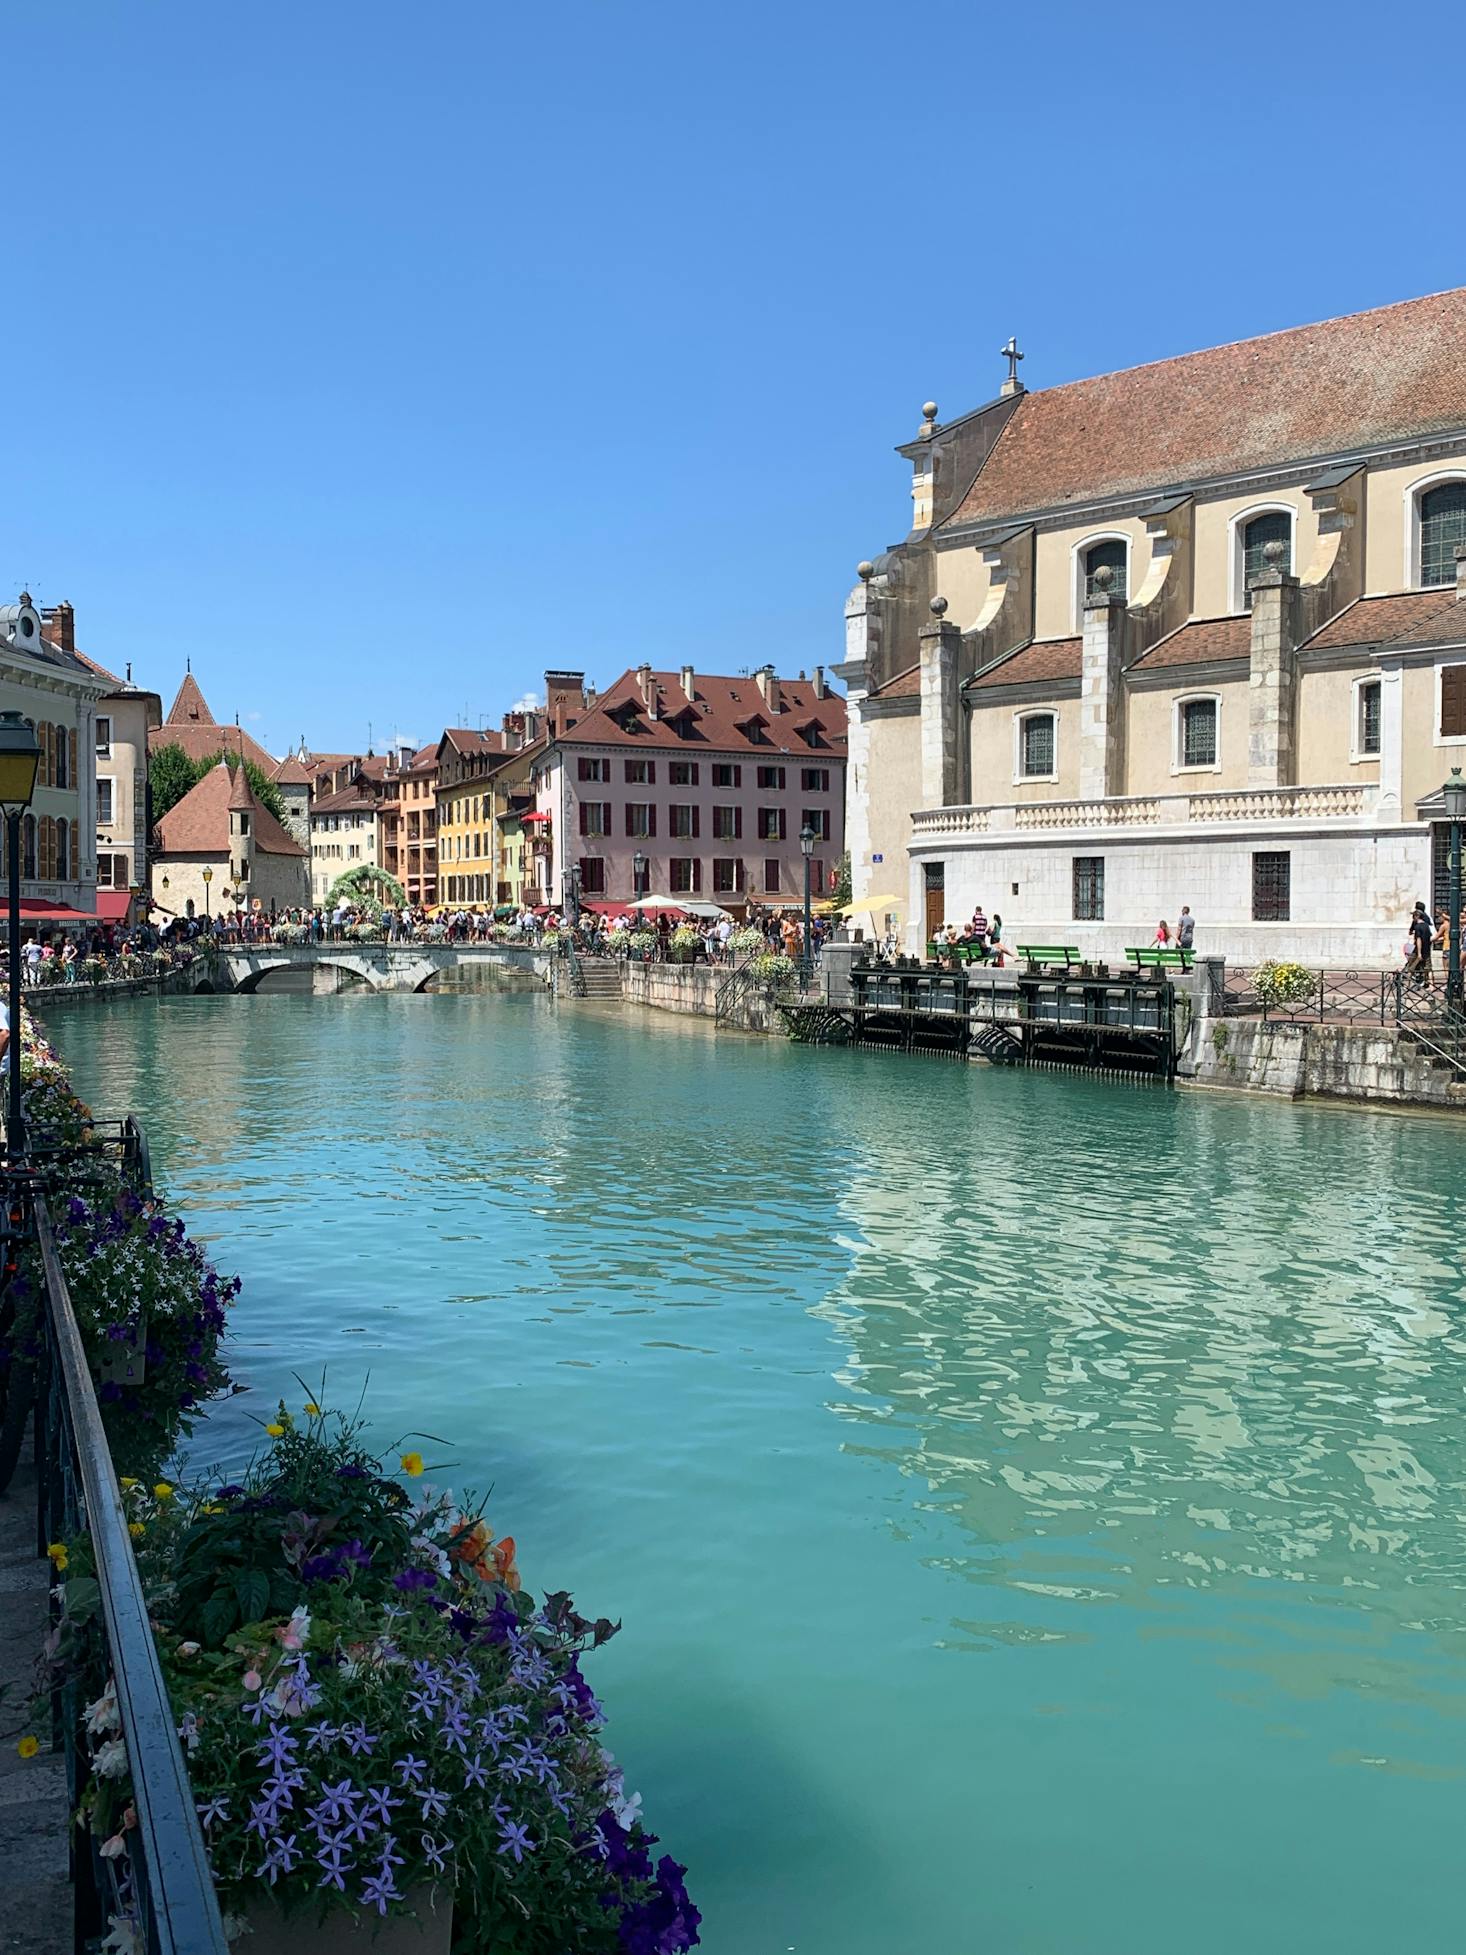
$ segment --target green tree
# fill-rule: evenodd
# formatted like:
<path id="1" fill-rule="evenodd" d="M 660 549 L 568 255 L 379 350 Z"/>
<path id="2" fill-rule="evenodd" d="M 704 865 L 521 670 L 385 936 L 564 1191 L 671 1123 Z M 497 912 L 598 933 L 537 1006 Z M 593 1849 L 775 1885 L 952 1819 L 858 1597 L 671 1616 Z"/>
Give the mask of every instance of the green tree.
<path id="1" fill-rule="evenodd" d="M 155 750 L 149 759 L 149 780 L 152 796 L 152 819 L 157 824 L 188 793 L 201 777 L 202 767 L 190 759 L 180 744 L 170 743 Z"/>
<path id="2" fill-rule="evenodd" d="M 835 908 L 847 908 L 852 900 L 851 858 L 848 850 L 840 858 L 831 899 Z"/>

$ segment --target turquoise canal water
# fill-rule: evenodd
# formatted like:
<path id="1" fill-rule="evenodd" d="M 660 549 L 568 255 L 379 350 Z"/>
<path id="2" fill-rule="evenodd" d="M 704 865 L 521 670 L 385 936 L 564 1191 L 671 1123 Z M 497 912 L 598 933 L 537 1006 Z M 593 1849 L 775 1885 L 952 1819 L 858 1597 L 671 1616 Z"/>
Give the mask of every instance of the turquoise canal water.
<path id="1" fill-rule="evenodd" d="M 785 1046 L 670 1018 L 555 1007 L 539 996 L 264 997 L 127 1002 L 56 1018 L 58 1038 L 99 1109 L 145 1113 L 159 1176 L 245 1288 L 234 1318 L 234 1369 L 250 1390 L 215 1412 L 201 1450 L 235 1461 L 276 1395 L 327 1366 L 332 1401 L 366 1400 L 384 1447 L 412 1427 L 441 1435 L 448 1484 L 492 1488 L 491 1518 L 516 1536 L 526 1577 L 626 1623 L 592 1670 L 612 1713 L 608 1738 L 704 1907 L 709 1955 L 1288 1955 L 1459 1946 L 1466 1828 L 1466 1280 L 1466 1130 L 1454 1125 Z"/>

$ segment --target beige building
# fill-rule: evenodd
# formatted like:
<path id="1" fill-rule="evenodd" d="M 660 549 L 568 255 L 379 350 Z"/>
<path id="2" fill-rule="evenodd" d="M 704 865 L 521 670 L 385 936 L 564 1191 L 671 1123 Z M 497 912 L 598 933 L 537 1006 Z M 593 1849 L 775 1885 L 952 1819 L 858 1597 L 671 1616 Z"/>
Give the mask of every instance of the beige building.
<path id="1" fill-rule="evenodd" d="M 306 903 L 308 886 L 305 850 L 257 800 L 237 759 L 233 771 L 224 757 L 164 816 L 157 830 L 153 864 L 155 892 L 163 909 L 181 916 L 215 917 L 242 907 L 271 913 Z"/>
<path id="2" fill-rule="evenodd" d="M 318 905 L 325 901 L 335 881 L 346 871 L 377 863 L 378 813 L 382 798 L 379 789 L 362 776 L 354 782 L 313 798 L 310 811 L 310 901 Z"/>
<path id="3" fill-rule="evenodd" d="M 946 424 L 929 403 L 917 439 L 900 451 L 913 465 L 914 526 L 906 541 L 865 566 L 846 607 L 850 735 L 849 839 L 856 901 L 878 895 L 908 947 L 981 905 L 1004 916 L 1008 941 L 1066 942 L 1107 957 L 1144 943 L 1187 902 L 1198 918 L 1197 945 L 1249 960 L 1272 954 L 1373 965 L 1397 961 L 1413 901 L 1440 901 L 1444 858 L 1438 789 L 1466 753 L 1466 601 L 1458 601 L 1456 551 L 1466 540 L 1466 291 L 1458 291 L 1030 394 L 1013 375 L 988 405 Z"/>

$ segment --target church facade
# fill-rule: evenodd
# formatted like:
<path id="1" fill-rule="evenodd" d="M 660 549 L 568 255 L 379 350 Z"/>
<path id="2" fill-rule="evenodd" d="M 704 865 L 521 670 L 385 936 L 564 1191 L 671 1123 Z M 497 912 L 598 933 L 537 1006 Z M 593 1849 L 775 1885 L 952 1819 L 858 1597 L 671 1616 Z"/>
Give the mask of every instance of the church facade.
<path id="1" fill-rule="evenodd" d="M 1445 855 L 1440 786 L 1466 752 L 1466 380 L 1466 289 L 1032 393 L 1017 379 L 1017 350 L 998 398 L 947 424 L 929 403 L 916 440 L 898 450 L 913 466 L 914 525 L 904 541 L 866 564 L 847 603 L 845 678 L 850 704 L 849 835 L 854 896 L 911 949 L 978 906 L 1003 914 L 1008 942 L 1075 943 L 1084 953 L 1118 959 L 1190 905 L 1200 947 L 1251 963 L 1273 955 L 1338 966 L 1397 962 L 1414 900 L 1442 901 Z"/>

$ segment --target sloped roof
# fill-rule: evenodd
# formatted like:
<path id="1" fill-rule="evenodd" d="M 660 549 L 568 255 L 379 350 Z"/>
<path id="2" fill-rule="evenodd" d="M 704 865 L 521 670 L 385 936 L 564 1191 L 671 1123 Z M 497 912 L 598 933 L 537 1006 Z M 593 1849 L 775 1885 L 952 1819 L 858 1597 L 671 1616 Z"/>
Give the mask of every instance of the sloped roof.
<path id="1" fill-rule="evenodd" d="M 693 701 L 683 692 L 680 673 L 663 672 L 650 675 L 660 716 L 652 719 L 635 670 L 627 670 L 573 727 L 557 736 L 560 745 L 618 745 L 644 750 L 663 748 L 684 752 L 701 747 L 731 752 L 843 752 L 847 740 L 848 718 L 845 697 L 827 690 L 818 697 L 813 681 L 774 679 L 771 700 L 766 702 L 755 677 L 695 675 Z M 799 725 L 818 720 L 825 744 L 816 750 L 795 736 Z M 761 720 L 768 739 L 754 744 L 745 730 L 753 719 Z M 685 722 L 691 731 L 684 736 L 675 727 Z M 627 707 L 637 709 L 623 724 Z"/>
<path id="2" fill-rule="evenodd" d="M 316 799 L 312 804 L 310 812 L 313 819 L 319 814 L 331 814 L 360 811 L 373 811 L 381 805 L 379 797 L 367 789 L 353 784 L 330 794 Z"/>
<path id="3" fill-rule="evenodd" d="M 158 823 L 158 854 L 227 855 L 230 849 L 229 815 L 232 807 L 250 809 L 253 846 L 262 853 L 302 857 L 306 852 L 253 796 L 242 768 L 234 775 L 221 759 Z"/>
<path id="4" fill-rule="evenodd" d="M 920 696 L 920 667 L 919 662 L 908 667 L 871 691 L 868 697 L 885 699 Z"/>
<path id="5" fill-rule="evenodd" d="M 1359 598 L 1329 620 L 1320 630 L 1304 643 L 1307 650 L 1327 650 L 1389 642 L 1418 627 L 1437 613 L 1450 610 L 1455 602 L 1454 589 L 1435 589 Z"/>
<path id="6" fill-rule="evenodd" d="M 1249 659 L 1251 648 L 1251 619 L 1248 613 L 1188 622 L 1150 646 L 1134 664 L 1138 667 L 1161 667 L 1203 663 L 1228 659 Z"/>
<path id="7" fill-rule="evenodd" d="M 1390 651 L 1458 644 L 1466 640 L 1466 602 L 1458 601 L 1452 591 L 1450 601 L 1389 642 Z"/>
<path id="8" fill-rule="evenodd" d="M 211 719 L 206 722 L 168 721 L 149 730 L 149 750 L 154 751 L 169 745 L 179 745 L 191 760 L 197 761 L 217 755 L 233 755 L 240 751 L 269 777 L 276 764 L 275 759 L 246 731 L 231 724 L 219 725 Z"/>
<path id="9" fill-rule="evenodd" d="M 311 785 L 312 777 L 295 754 L 290 754 L 277 762 L 269 772 L 269 778 L 276 783 L 298 787 Z"/>
<path id="10" fill-rule="evenodd" d="M 971 689 L 1080 678 L 1082 670 L 1082 637 L 1074 636 L 1061 639 L 1033 642 L 1019 649 L 975 676 L 969 683 Z"/>
<path id="11" fill-rule="evenodd" d="M 1220 478 L 1245 470 L 1361 451 L 1385 442 L 1466 427 L 1466 287 L 1023 395 L 948 527 L 985 522 L 1064 505 Z"/>
<path id="12" fill-rule="evenodd" d="M 211 726 L 215 724 L 214 718 L 204 699 L 197 682 L 190 671 L 186 674 L 167 716 L 167 723 L 181 722 Z"/>

